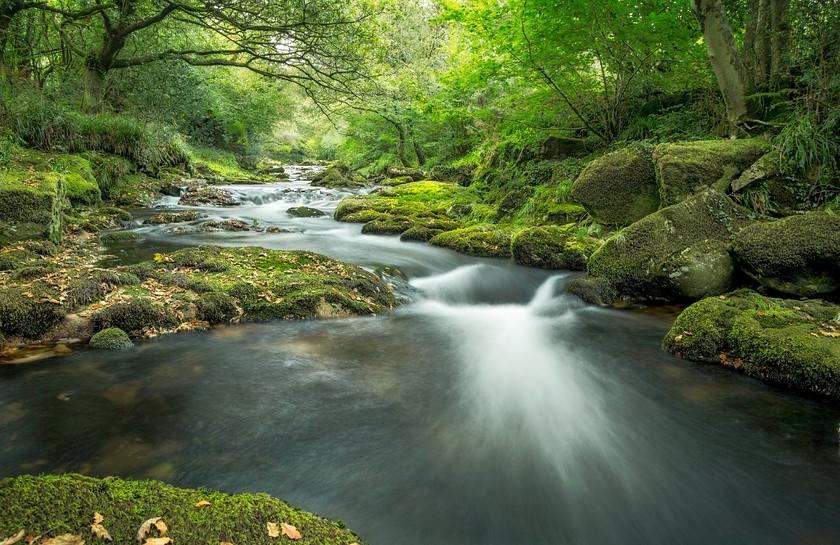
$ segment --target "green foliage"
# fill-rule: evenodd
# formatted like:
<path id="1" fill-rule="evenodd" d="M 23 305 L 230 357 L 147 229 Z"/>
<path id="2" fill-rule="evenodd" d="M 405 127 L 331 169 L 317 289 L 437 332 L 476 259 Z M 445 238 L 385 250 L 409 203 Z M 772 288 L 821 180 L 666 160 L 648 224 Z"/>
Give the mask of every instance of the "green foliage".
<path id="1" fill-rule="evenodd" d="M 783 172 L 792 180 L 799 190 L 799 200 L 818 205 L 829 203 L 840 195 L 840 142 L 840 107 L 831 110 L 821 122 L 814 114 L 796 118 L 785 126 L 773 142 L 778 149 Z"/>

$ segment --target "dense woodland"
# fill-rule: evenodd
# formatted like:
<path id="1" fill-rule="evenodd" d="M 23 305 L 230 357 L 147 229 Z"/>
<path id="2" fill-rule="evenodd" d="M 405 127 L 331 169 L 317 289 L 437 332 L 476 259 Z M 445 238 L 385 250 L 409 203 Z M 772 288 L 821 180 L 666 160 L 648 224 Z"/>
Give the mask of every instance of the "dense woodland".
<path id="1" fill-rule="evenodd" d="M 815 206 L 836 207 L 840 106 L 840 7 L 835 1 L 759 0 L 656 0 L 633 3 L 604 0 L 423 1 L 219 2 L 120 1 L 116 2 L 1 0 L 0 9 L 2 160 L 8 161 L 13 144 L 46 148 L 67 146 L 57 135 L 63 130 L 79 132 L 78 124 L 139 124 L 149 139 L 165 141 L 179 134 L 186 142 L 232 152 L 244 166 L 263 156 L 289 162 L 309 158 L 341 160 L 371 173 L 391 164 L 430 166 L 477 162 L 485 151 L 504 142 L 523 148 L 553 136 L 580 139 L 592 150 L 610 149 L 635 140 L 654 142 L 763 135 L 777 148 L 792 182 L 800 184 Z"/>

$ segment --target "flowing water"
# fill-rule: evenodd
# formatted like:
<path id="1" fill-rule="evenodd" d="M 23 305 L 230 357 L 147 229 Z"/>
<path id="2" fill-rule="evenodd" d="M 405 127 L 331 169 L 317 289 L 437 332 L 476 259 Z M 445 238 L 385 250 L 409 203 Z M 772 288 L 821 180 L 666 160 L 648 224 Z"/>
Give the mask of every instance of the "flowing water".
<path id="1" fill-rule="evenodd" d="M 28 365 L 0 366 L 0 476 L 65 471 L 161 479 L 180 487 L 206 487 L 227 492 L 265 492 L 334 519 L 341 519 L 372 544 L 840 544 L 840 458 L 838 454 L 838 405 L 787 393 L 720 368 L 687 362 L 663 353 L 658 346 L 674 317 L 666 312 L 618 311 L 590 307 L 562 293 L 572 275 L 521 268 L 504 261 L 472 258 L 426 245 L 360 234 L 361 225 L 335 223 L 330 216 L 345 191 L 310 188 L 295 168 L 292 182 L 231 188 L 244 204 L 233 208 L 201 210 L 213 219 L 235 218 L 291 232 L 173 232 L 172 226 L 142 226 L 139 219 L 162 210 L 139 211 L 137 229 L 148 241 L 138 249 L 113 247 L 114 262 L 128 262 L 187 245 L 209 243 L 312 250 L 368 268 L 391 266 L 408 280 L 399 289 L 405 304 L 387 315 L 369 318 L 230 326 L 145 341 L 126 353 L 85 351 Z M 326 218 L 292 218 L 284 210 L 299 204 L 323 209 Z M 157 206 L 177 209 L 176 198 L 165 198 Z"/>

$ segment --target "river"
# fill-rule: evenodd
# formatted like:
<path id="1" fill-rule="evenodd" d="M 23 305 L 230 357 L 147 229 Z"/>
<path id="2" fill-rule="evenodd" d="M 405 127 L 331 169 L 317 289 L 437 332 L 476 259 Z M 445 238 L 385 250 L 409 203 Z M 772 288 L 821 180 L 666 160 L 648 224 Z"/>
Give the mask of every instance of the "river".
<path id="1" fill-rule="evenodd" d="M 179 247 L 201 243 L 312 250 L 371 269 L 386 266 L 399 272 L 400 309 L 371 318 L 236 325 L 142 341 L 127 352 L 86 351 L 24 365 L 0 365 L 0 477 L 31 473 L 68 472 L 159 479 L 180 487 L 205 487 L 231 493 L 264 492 L 346 524 L 371 544 L 840 544 L 840 458 L 838 454 L 838 404 L 792 394 L 721 368 L 684 361 L 663 352 L 658 345 L 674 319 L 669 309 L 624 311 L 595 308 L 562 293 L 574 273 L 533 270 L 499 260 L 474 258 L 426 245 L 360 234 L 361 225 L 336 223 L 330 216 L 346 191 L 312 188 L 299 178 L 307 169 L 292 168 L 292 181 L 230 188 L 244 203 L 238 207 L 200 209 L 211 218 L 235 218 L 264 227 L 280 227 L 290 232 L 173 232 L 171 227 L 140 225 L 144 217 L 179 205 L 169 196 L 152 209 L 137 211 L 135 229 L 147 239 L 139 248 L 112 247 L 113 262 L 130 262 Z M 302 204 L 328 212 L 322 218 L 292 218 L 284 210 Z"/>

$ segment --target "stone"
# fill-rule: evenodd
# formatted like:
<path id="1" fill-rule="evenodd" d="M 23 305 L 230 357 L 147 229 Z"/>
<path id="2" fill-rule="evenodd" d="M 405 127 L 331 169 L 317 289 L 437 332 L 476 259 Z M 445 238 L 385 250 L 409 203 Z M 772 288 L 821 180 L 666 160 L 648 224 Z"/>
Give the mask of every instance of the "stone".
<path id="1" fill-rule="evenodd" d="M 586 270 L 586 263 L 593 252 L 601 245 L 596 239 L 584 235 L 580 237 L 574 233 L 574 226 L 564 227 L 549 225 L 524 229 L 515 234 L 511 243 L 511 250 L 514 261 L 520 265 L 548 269 L 560 269 L 580 271 Z"/>
<path id="2" fill-rule="evenodd" d="M 734 266 L 727 250 L 732 238 L 751 223 L 749 211 L 737 205 L 724 195 L 711 189 L 677 204 L 667 207 L 636 222 L 611 238 L 590 257 L 587 268 L 591 276 L 605 278 L 619 295 L 646 300 L 692 300 L 726 291 L 733 280 Z"/>
<path id="3" fill-rule="evenodd" d="M 626 226 L 656 211 L 660 207 L 660 202 L 653 163 L 650 157 L 642 150 L 629 147 L 593 160 L 581 173 L 572 186 L 572 198 L 586 209 L 596 222 L 616 226 Z"/>
<path id="4" fill-rule="evenodd" d="M 814 213 L 786 217 L 776 221 L 757 223 L 741 231 L 735 238 L 733 245 L 733 253 L 738 264 L 748 276 L 763 286 L 784 294 L 803 297 L 823 297 L 838 294 L 840 290 L 840 217 L 823 213 Z"/>
<path id="5" fill-rule="evenodd" d="M 230 191 L 214 187 L 202 186 L 204 187 L 190 186 L 179 200 L 179 205 L 192 206 L 236 206 L 241 203 L 234 197 Z"/>
<path id="6" fill-rule="evenodd" d="M 116 327 L 111 327 L 98 332 L 92 336 L 89 342 L 89 347 L 93 349 L 123 350 L 133 348 L 133 344 L 130 339 L 127 333 L 121 329 Z"/>
<path id="7" fill-rule="evenodd" d="M 760 158 L 772 148 L 765 140 L 754 138 L 738 140 L 716 140 L 659 144 L 654 150 L 654 161 L 657 181 L 663 206 L 676 204 L 693 195 L 701 192 L 711 187 L 722 193 L 728 192 L 733 181 L 737 179 Z"/>

